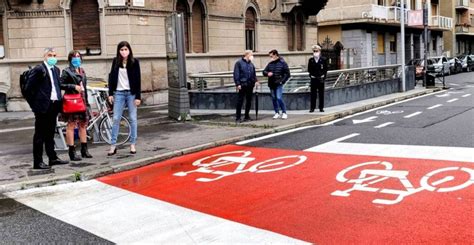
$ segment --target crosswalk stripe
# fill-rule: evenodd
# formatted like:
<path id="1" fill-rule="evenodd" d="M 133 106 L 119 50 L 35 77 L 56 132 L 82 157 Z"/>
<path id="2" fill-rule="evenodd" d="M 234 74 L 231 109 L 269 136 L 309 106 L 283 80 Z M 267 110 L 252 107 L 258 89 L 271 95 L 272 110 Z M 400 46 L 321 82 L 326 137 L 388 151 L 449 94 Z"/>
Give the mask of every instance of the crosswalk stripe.
<path id="1" fill-rule="evenodd" d="M 362 155 L 389 157 L 406 158 L 421 159 L 440 160 L 455 161 L 470 162 L 474 163 L 474 155 L 471 153 L 474 152 L 474 148 L 460 147 L 425 146 L 408 145 L 371 144 L 338 142 L 337 142 L 331 142 L 306 149 L 305 151 L 312 152 L 328 153 L 341 154 Z"/>
<path id="2" fill-rule="evenodd" d="M 10 193 L 6 194 L 11 198 L 53 217 L 116 243 L 128 244 L 132 243 L 139 244 L 166 244 L 171 242 L 175 244 L 195 244 L 206 243 L 229 244 L 233 243 L 248 244 L 306 244 L 306 242 L 271 232 L 195 211 L 108 185 L 95 180 L 78 183 L 61 185 Z"/>

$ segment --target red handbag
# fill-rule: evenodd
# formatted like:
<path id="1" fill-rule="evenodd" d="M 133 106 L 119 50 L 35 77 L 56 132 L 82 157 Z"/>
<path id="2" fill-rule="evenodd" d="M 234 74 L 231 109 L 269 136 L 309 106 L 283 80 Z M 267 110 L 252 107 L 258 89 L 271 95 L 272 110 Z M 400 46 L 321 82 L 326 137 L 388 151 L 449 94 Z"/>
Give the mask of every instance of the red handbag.
<path id="1" fill-rule="evenodd" d="M 81 94 L 65 94 L 63 97 L 63 112 L 66 113 L 77 113 L 86 112 L 86 106 L 82 97 Z"/>

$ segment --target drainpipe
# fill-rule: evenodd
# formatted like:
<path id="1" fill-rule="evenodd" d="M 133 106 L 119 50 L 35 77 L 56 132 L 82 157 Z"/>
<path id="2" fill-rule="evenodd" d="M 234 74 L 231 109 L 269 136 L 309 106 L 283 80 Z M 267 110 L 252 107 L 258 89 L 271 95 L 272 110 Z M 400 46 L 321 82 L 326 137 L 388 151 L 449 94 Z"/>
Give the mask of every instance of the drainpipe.
<path id="1" fill-rule="evenodd" d="M 274 2 L 273 6 L 270 10 L 270 14 L 271 13 L 277 8 L 277 0 L 274 0 Z"/>

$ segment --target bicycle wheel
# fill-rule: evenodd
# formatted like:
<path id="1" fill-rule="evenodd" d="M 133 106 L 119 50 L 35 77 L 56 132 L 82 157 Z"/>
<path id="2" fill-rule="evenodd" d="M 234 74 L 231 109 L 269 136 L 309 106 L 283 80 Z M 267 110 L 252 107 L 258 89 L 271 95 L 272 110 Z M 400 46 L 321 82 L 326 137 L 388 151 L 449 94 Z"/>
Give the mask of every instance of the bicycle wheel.
<path id="1" fill-rule="evenodd" d="M 131 135 L 131 128 L 129 120 L 126 117 L 122 116 L 119 125 L 119 130 L 117 138 L 116 145 L 121 145 L 127 142 L 129 139 Z M 106 143 L 111 144 L 112 126 L 113 125 L 112 121 L 109 117 L 105 117 L 101 120 L 99 128 L 101 137 Z"/>
<path id="2" fill-rule="evenodd" d="M 448 192 L 460 190 L 470 186 L 470 185 L 474 184 L 474 170 L 466 167 L 445 167 L 447 168 L 438 169 L 431 172 L 422 177 L 420 181 L 421 186 L 425 189 L 429 191 L 444 192 Z M 460 177 L 455 177 L 455 175 L 450 175 L 446 176 L 440 175 L 444 172 L 448 172 L 450 171 L 464 172 L 463 177 L 464 180 L 460 180 Z M 438 175 L 436 179 L 432 177 Z M 444 183 L 450 183 L 448 184 Z"/>
<path id="3" fill-rule="evenodd" d="M 304 162 L 307 158 L 306 156 L 296 155 L 292 155 L 290 156 L 285 156 L 273 158 L 256 164 L 249 168 L 250 173 L 251 172 L 258 173 L 263 173 L 282 170 L 285 169 L 298 165 Z"/>
<path id="4" fill-rule="evenodd" d="M 379 176 L 371 176 L 364 178 L 360 178 L 362 170 L 367 169 L 374 169 L 365 167 L 370 165 L 379 166 L 383 166 L 383 170 L 391 170 L 393 165 L 389 162 L 383 161 L 373 161 L 371 162 L 367 162 L 354 165 L 344 169 L 337 174 L 336 178 L 339 182 L 348 183 L 353 183 L 367 181 L 377 178 L 379 178 Z M 354 170 L 358 168 L 362 168 L 359 170 Z"/>

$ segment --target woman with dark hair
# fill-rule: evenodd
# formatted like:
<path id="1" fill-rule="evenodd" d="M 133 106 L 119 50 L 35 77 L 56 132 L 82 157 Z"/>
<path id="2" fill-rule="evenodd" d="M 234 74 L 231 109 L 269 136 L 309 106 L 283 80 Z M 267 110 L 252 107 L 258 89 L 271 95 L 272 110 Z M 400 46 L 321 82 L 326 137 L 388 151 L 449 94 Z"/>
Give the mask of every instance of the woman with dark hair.
<path id="1" fill-rule="evenodd" d="M 119 129 L 119 123 L 121 119 L 125 105 L 127 105 L 129 117 L 131 125 L 130 150 L 131 155 L 136 153 L 137 127 L 137 108 L 141 103 L 141 73 L 138 59 L 134 58 L 130 43 L 123 41 L 118 44 L 116 57 L 114 58 L 109 76 L 108 86 L 109 88 L 109 102 L 114 104 L 113 113 L 113 121 L 111 145 L 108 155 L 111 156 L 117 153 L 116 143 Z"/>
<path id="2" fill-rule="evenodd" d="M 73 49 L 68 55 L 69 66 L 62 71 L 61 78 L 61 82 L 60 86 L 62 90 L 65 90 L 65 94 L 81 94 L 86 105 L 88 100 L 86 86 L 87 88 L 87 78 L 84 69 L 81 67 L 82 63 L 82 55 L 77 51 Z M 87 112 L 80 112 L 78 113 L 62 113 L 63 120 L 67 123 L 66 134 L 66 142 L 69 148 L 69 156 L 71 161 L 78 161 L 83 160 L 76 154 L 74 142 L 74 131 L 77 125 L 79 130 L 79 136 L 81 144 L 81 156 L 84 158 L 92 158 L 88 151 L 87 144 L 87 134 L 86 129 L 89 119 Z"/>

